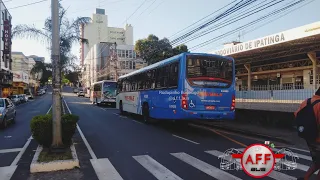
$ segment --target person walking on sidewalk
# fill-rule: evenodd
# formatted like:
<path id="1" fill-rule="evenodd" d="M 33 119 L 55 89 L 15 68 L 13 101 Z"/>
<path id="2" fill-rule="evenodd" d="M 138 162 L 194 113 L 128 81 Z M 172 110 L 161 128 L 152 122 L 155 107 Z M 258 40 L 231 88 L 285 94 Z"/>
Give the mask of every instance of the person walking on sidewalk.
<path id="1" fill-rule="evenodd" d="M 299 137 L 303 138 L 306 142 L 309 148 L 313 163 L 312 164 L 308 170 L 303 178 L 302 177 L 297 180 L 308 180 L 316 171 L 320 169 L 320 134 L 319 130 L 320 124 L 320 87 L 315 93 L 313 97 L 306 100 L 302 102 L 298 110 L 294 113 Z M 317 176 L 317 180 L 320 180 L 320 173 L 318 173 Z"/>

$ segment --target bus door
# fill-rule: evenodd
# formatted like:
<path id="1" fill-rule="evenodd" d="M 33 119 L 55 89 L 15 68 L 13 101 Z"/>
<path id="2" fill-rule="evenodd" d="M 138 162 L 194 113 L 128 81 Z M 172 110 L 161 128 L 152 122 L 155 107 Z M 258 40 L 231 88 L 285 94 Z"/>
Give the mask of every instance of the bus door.
<path id="1" fill-rule="evenodd" d="M 230 111 L 231 106 L 232 102 L 232 98 L 234 98 L 234 86 L 233 61 L 226 58 L 214 57 L 215 56 L 195 55 L 187 55 L 186 67 L 186 72 L 185 93 L 187 97 L 188 107 L 189 110 L 197 110 L 202 111 L 207 110 Z"/>

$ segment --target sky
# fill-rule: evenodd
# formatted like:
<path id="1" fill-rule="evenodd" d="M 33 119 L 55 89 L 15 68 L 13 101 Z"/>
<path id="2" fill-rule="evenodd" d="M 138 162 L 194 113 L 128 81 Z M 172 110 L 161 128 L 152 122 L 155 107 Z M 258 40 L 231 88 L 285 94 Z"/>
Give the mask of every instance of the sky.
<path id="1" fill-rule="evenodd" d="M 105 9 L 108 16 L 108 27 L 124 27 L 126 19 L 128 24 L 132 24 L 134 33 L 134 41 L 145 38 L 150 34 L 154 34 L 160 38 L 168 37 L 170 40 L 174 39 L 173 35 L 233 1 L 234 0 L 63 0 L 62 5 L 68 9 L 67 15 L 70 20 L 80 17 L 91 17 L 96 8 L 100 8 Z M 274 17 L 272 22 L 265 21 L 261 23 L 228 36 L 204 47 L 195 50 L 195 52 L 208 52 L 223 48 L 223 43 L 237 40 L 246 41 L 262 37 L 315 22 L 320 21 L 319 9 L 320 5 L 320 0 L 306 0 L 306 2 L 296 7 L 304 6 L 293 11 L 282 17 Z M 4 0 L 4 3 L 12 16 L 12 21 L 13 27 L 19 24 L 33 25 L 39 29 L 43 28 L 44 20 L 51 15 L 50 5 L 51 1 L 49 0 L 36 4 L 19 8 L 13 8 L 15 7 L 39 1 L 41 0 Z M 236 28 L 252 21 L 285 4 L 296 0 L 284 0 L 282 3 L 236 22 L 206 35 L 193 41 L 187 43 L 188 47 L 192 47 Z M 45 45 L 37 40 L 27 39 L 13 39 L 12 44 L 12 51 L 17 51 L 22 52 L 26 55 L 34 55 L 46 57 L 46 62 L 51 62 L 50 57 L 50 53 Z M 79 57 L 79 45 L 75 44 L 72 51 L 75 56 Z M 255 4 L 269 1 L 270 2 L 275 0 L 257 0 Z M 223 10 L 207 18 L 211 18 L 224 11 Z M 253 12 L 249 10 L 247 13 Z M 137 9 L 142 4 L 141 8 Z M 134 10 L 137 13 L 133 14 Z"/>

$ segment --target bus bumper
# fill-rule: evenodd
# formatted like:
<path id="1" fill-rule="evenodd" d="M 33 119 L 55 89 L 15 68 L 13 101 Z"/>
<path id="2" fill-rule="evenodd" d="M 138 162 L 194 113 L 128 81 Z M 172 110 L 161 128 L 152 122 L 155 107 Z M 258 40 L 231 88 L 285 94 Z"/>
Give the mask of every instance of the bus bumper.
<path id="1" fill-rule="evenodd" d="M 234 120 L 235 118 L 235 111 L 199 111 L 185 111 L 182 113 L 184 118 L 182 119 L 191 120 L 209 120 L 207 121 L 214 120 Z"/>

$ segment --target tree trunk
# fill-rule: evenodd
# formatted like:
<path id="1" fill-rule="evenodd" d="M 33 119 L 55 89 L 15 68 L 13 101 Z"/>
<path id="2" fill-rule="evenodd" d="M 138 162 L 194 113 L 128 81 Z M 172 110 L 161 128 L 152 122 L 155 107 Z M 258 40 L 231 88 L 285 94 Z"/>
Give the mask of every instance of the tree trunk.
<path id="1" fill-rule="evenodd" d="M 61 99 L 61 76 L 60 71 L 61 73 L 60 66 L 60 43 L 59 28 L 60 30 L 59 23 L 59 11 L 58 0 L 51 0 L 52 14 L 52 51 L 51 55 L 53 67 L 53 76 L 52 74 L 53 79 L 52 84 L 53 82 L 53 89 L 52 98 L 53 102 L 52 106 L 53 130 L 53 135 L 52 148 L 55 149 L 63 148 L 62 135 L 61 118 L 62 114 Z"/>

